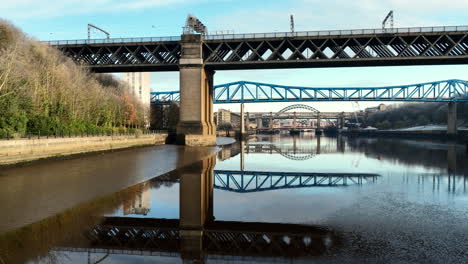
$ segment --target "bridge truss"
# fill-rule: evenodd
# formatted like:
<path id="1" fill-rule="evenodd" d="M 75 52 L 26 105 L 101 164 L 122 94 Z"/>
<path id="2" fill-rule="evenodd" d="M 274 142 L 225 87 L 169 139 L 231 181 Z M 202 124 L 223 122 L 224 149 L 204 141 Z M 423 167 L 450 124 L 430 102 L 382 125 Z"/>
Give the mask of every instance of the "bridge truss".
<path id="1" fill-rule="evenodd" d="M 215 188 L 228 191 L 240 193 L 246 193 L 284 189 L 311 187 L 331 187 L 355 185 L 360 185 L 368 183 L 374 183 L 380 175 L 376 174 L 356 173 L 306 173 L 284 172 L 272 172 L 250 171 L 235 171 L 215 170 Z"/>
<path id="2" fill-rule="evenodd" d="M 426 102 L 468 102 L 468 81 L 454 79 L 448 80 L 407 85 L 376 87 L 308 87 L 288 86 L 254 82 L 242 81 L 218 85 L 214 86 L 214 104 L 229 103 L 247 103 L 270 102 L 296 102 L 319 101 L 403 101 Z M 177 90 L 169 92 L 155 92 L 151 93 L 152 98 L 151 104 L 167 104 L 179 99 Z"/>
<path id="3" fill-rule="evenodd" d="M 249 257 L 296 257 L 320 255 L 330 248 L 339 245 L 340 237 L 334 232 L 323 227 L 291 224 L 257 223 L 241 222 L 214 221 L 205 226 L 201 236 L 201 246 L 200 251 L 207 255 L 216 255 L 225 259 L 230 256 Z M 86 247 L 78 248 L 66 245 L 54 249 L 61 252 L 78 252 L 133 255 L 164 255 L 161 253 L 182 253 L 186 250 L 193 251 L 193 248 L 185 249 L 182 242 L 186 239 L 195 239 L 186 236 L 179 226 L 179 220 L 171 219 L 150 219 L 119 217 L 106 217 L 103 223 L 88 230 L 84 235 L 87 239 Z"/>
<path id="4" fill-rule="evenodd" d="M 369 29 L 272 33 L 208 35 L 204 36 L 201 46 L 205 67 L 215 70 L 240 69 L 267 69 L 313 67 L 387 66 L 408 65 L 463 64 L 468 63 L 468 26 L 454 26 L 452 27 L 426 27 L 383 29 Z M 177 71 L 181 54 L 181 36 L 148 38 L 118 38 L 106 39 L 50 41 L 49 44 L 55 46 L 78 63 L 86 65 L 96 72 Z"/>

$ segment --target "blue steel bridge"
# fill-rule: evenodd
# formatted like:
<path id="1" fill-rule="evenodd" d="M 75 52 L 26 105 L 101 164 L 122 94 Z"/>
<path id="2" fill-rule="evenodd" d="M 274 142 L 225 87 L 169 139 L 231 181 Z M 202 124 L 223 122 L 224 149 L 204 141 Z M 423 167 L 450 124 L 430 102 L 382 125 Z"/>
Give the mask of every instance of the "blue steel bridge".
<path id="1" fill-rule="evenodd" d="M 276 190 L 315 187 L 335 187 L 355 185 L 361 185 L 369 183 L 374 183 L 380 175 L 367 173 L 312 173 L 290 172 L 242 171 L 220 170 L 214 170 L 214 188 L 227 191 L 241 193 L 247 193 Z"/>
<path id="2" fill-rule="evenodd" d="M 214 104 L 233 103 L 283 102 L 331 101 L 399 101 L 422 102 L 468 102 L 468 81 L 462 80 L 454 79 L 441 81 L 404 85 L 376 87 L 309 87 L 289 86 L 255 82 L 241 81 L 213 86 L 214 97 Z M 180 101 L 180 91 L 170 91 L 166 92 L 151 92 L 151 104 L 168 104 Z"/>
<path id="3" fill-rule="evenodd" d="M 330 173 L 298 172 L 284 172 L 262 171 L 226 170 L 214 170 L 214 189 L 222 190 L 231 192 L 242 193 L 248 193 L 286 189 L 308 188 L 317 187 L 345 187 L 354 185 L 358 186 L 362 185 L 375 183 L 380 176 L 379 174 L 365 173 Z M 180 179 L 163 178 L 157 179 L 157 181 L 166 182 L 178 182 Z"/>

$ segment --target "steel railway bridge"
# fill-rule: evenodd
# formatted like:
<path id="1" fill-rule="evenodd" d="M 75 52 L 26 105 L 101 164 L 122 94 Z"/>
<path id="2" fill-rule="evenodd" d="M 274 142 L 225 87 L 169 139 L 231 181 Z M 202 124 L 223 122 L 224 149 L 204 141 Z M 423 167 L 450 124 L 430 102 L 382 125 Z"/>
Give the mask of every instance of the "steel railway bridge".
<path id="1" fill-rule="evenodd" d="M 405 86 L 387 87 L 314 88 L 285 86 L 248 82 L 239 82 L 226 84 L 213 89 L 215 70 L 341 67 L 468 64 L 468 26 L 346 30 L 282 33 L 215 35 L 207 35 L 205 25 L 202 31 L 191 22 L 194 18 L 189 16 L 183 34 L 179 37 L 143 38 L 123 38 L 113 39 L 52 41 L 48 43 L 60 50 L 77 63 L 99 72 L 180 71 L 180 120 L 177 131 L 179 143 L 195 146 L 215 144 L 215 126 L 212 119 L 213 102 L 220 103 L 318 101 L 432 101 L 449 102 L 449 134 L 456 134 L 456 101 L 467 101 L 467 86 L 465 81 L 453 80 Z M 153 103 L 160 102 L 157 97 L 166 95 L 153 94 Z"/>
<path id="2" fill-rule="evenodd" d="M 256 69 L 267 69 L 313 67 L 340 67 L 414 65 L 468 64 L 468 26 L 448 26 L 446 27 L 423 27 L 384 29 L 370 29 L 319 31 L 248 34 L 205 35 L 200 38 L 201 59 L 206 67 L 211 70 Z M 182 36 L 151 38 L 118 38 L 102 39 L 49 41 L 48 44 L 55 46 L 78 63 L 86 65 L 96 72 L 168 71 L 177 71 L 183 58 L 183 46 L 187 39 Z"/>

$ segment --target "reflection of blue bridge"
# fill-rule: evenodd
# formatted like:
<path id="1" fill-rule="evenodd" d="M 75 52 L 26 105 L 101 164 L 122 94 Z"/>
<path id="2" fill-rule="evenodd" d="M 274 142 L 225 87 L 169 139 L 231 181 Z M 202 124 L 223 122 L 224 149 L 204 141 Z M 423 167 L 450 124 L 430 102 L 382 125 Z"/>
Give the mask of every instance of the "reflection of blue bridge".
<path id="1" fill-rule="evenodd" d="M 311 187 L 333 187 L 355 185 L 360 185 L 375 182 L 380 175 L 376 174 L 356 173 L 311 173 L 289 172 L 271 172 L 249 171 L 214 170 L 215 175 L 214 188 L 234 192 L 245 193 L 284 189 Z"/>
<path id="2" fill-rule="evenodd" d="M 267 102 L 293 102 L 316 101 L 396 101 L 445 102 L 468 101 L 468 81 L 460 80 L 447 80 L 441 81 L 408 85 L 377 87 L 300 87 L 241 81 L 214 86 L 214 103 L 244 103 Z M 168 104 L 180 100 L 180 94 L 177 90 L 168 92 L 151 92 L 151 104 Z"/>

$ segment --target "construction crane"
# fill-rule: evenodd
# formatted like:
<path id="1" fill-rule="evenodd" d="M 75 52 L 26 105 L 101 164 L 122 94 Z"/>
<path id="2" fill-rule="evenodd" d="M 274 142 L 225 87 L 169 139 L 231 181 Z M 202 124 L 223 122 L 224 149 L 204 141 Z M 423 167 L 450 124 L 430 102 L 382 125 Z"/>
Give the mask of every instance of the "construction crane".
<path id="1" fill-rule="evenodd" d="M 91 32 L 93 28 L 105 34 L 107 39 L 111 38 L 110 37 L 110 34 L 106 31 L 92 24 L 88 24 L 87 27 L 88 36 L 88 40 L 92 39 L 91 38 Z"/>
<path id="2" fill-rule="evenodd" d="M 357 116 L 357 112 L 360 112 L 360 106 L 358 102 L 359 101 L 353 101 L 352 103 L 353 111 L 356 123 L 357 124 L 359 124 L 359 121 Z"/>

